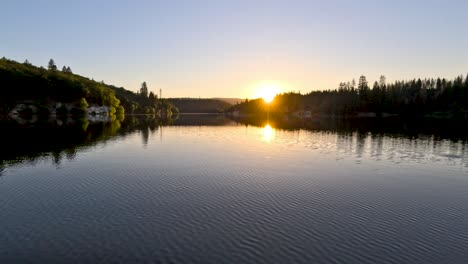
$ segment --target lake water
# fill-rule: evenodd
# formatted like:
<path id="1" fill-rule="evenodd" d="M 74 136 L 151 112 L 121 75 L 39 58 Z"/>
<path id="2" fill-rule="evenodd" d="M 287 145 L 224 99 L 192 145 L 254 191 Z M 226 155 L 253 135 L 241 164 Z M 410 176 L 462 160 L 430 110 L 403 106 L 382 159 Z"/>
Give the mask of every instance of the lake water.
<path id="1" fill-rule="evenodd" d="M 12 120 L 1 122 L 2 137 L 0 165 L 0 263 L 426 263 L 468 263 L 468 141 L 464 129 L 442 124 L 389 123 L 385 121 L 313 121 L 301 122 L 234 121 L 221 116 L 182 116 L 175 121 L 162 121 L 147 117 L 127 117 L 121 122 L 116 120 L 105 123 L 67 120 L 18 124 Z"/>

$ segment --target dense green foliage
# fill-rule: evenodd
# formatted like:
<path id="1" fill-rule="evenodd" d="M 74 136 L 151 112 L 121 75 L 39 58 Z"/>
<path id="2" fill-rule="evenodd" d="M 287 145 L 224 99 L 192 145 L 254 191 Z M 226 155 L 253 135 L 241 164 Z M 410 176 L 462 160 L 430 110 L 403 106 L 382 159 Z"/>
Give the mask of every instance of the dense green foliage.
<path id="1" fill-rule="evenodd" d="M 120 100 L 121 104 L 127 113 L 136 114 L 150 114 L 167 115 L 171 115 L 179 112 L 179 109 L 173 105 L 170 101 L 162 99 L 158 99 L 151 91 L 148 96 L 144 89 L 139 93 L 135 93 L 131 91 L 121 88 L 110 86 L 114 91 L 116 95 Z M 142 84 L 142 88 L 146 88 L 146 83 Z"/>
<path id="2" fill-rule="evenodd" d="M 207 99 L 185 98 L 172 98 L 168 99 L 171 103 L 177 107 L 181 113 L 222 113 L 232 105 L 222 100 L 214 99 Z"/>
<path id="3" fill-rule="evenodd" d="M 0 114 L 8 114 L 18 103 L 23 103 L 35 105 L 39 110 L 39 114 L 50 114 L 50 108 L 58 103 L 62 103 L 71 104 L 76 112 L 83 111 L 89 106 L 109 106 L 111 113 L 123 114 L 125 110 L 127 113 L 150 114 L 171 114 L 177 111 L 171 103 L 164 100 L 158 100 L 151 92 L 148 96 L 146 83 L 144 83 L 145 93 L 137 93 L 100 82 L 95 81 L 79 75 L 73 74 L 70 67 L 63 67 L 62 71 L 58 71 L 54 61 L 51 59 L 48 64 L 48 69 L 34 66 L 26 60 L 23 64 L 15 61 L 2 58 L 0 61 L 0 86 L 2 95 L 0 98 Z M 68 113 L 67 109 L 57 109 L 57 114 Z"/>
<path id="4" fill-rule="evenodd" d="M 0 112 L 7 113 L 18 103 L 32 103 L 47 113 L 50 106 L 58 102 L 74 104 L 79 109 L 84 109 L 89 105 L 107 106 L 117 108 L 121 104 L 115 95 L 114 91 L 105 84 L 93 81 L 81 76 L 66 72 L 57 71 L 53 59 L 49 64 L 50 71 L 40 67 L 36 67 L 28 63 L 20 63 L 2 58 L 0 61 L 0 84 L 2 95 L 0 98 Z"/>
<path id="5" fill-rule="evenodd" d="M 468 78 L 459 76 L 452 80 L 440 79 L 416 79 L 409 81 L 397 81 L 388 85 L 382 75 L 379 82 L 374 83 L 372 87 L 369 86 L 365 76 L 361 76 L 357 85 L 353 82 L 341 83 L 337 89 L 322 91 L 313 91 L 304 95 L 292 92 L 278 95 L 270 105 L 266 105 L 262 100 L 251 100 L 234 106 L 228 111 L 238 111 L 242 114 L 275 113 L 292 113 L 304 111 L 309 111 L 314 115 L 355 116 L 365 113 L 372 113 L 378 116 L 392 114 L 404 116 L 465 117 L 468 112 Z"/>

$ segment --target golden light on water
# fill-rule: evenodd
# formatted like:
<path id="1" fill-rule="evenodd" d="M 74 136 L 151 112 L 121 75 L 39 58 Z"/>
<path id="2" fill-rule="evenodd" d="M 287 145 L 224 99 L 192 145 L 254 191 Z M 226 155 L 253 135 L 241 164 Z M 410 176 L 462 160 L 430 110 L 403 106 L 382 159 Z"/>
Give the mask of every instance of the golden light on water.
<path id="1" fill-rule="evenodd" d="M 275 135 L 275 131 L 271 126 L 270 124 L 266 124 L 263 129 L 263 138 L 266 142 L 270 142 L 274 139 Z"/>

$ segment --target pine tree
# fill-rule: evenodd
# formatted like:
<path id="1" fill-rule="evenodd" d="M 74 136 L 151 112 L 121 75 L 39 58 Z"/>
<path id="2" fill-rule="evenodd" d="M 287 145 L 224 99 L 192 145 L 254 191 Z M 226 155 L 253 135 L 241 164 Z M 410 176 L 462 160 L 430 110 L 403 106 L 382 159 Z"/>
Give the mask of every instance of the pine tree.
<path id="1" fill-rule="evenodd" d="M 57 69 L 57 65 L 56 67 L 55 63 L 53 59 L 50 59 L 48 65 L 48 70 L 52 71 L 56 71 Z"/>
<path id="2" fill-rule="evenodd" d="M 361 76 L 360 76 L 357 89 L 360 101 L 361 101 L 361 105 L 364 106 L 368 103 L 369 95 L 369 91 L 368 82 L 365 76 L 363 75 Z"/>
<path id="3" fill-rule="evenodd" d="M 151 91 L 149 94 L 148 99 L 149 97 L 149 99 L 152 103 L 155 102 L 156 98 L 153 92 Z"/>
<path id="4" fill-rule="evenodd" d="M 379 84 L 380 88 L 385 89 L 386 87 L 386 77 L 383 75 L 380 76 Z"/>
<path id="5" fill-rule="evenodd" d="M 363 95 L 366 95 L 368 90 L 369 89 L 367 80 L 365 76 L 363 74 L 361 77 L 360 75 L 358 86 L 359 93 Z"/>
<path id="6" fill-rule="evenodd" d="M 140 94 L 145 97 L 148 97 L 148 88 L 146 82 L 143 82 L 141 87 L 140 90 Z"/>

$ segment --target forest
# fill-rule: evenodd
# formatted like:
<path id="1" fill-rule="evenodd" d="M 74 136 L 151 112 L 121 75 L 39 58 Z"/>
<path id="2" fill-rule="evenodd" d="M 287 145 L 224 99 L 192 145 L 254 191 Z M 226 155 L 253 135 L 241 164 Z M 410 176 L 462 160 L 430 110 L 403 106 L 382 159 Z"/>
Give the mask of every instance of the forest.
<path id="1" fill-rule="evenodd" d="M 232 105 L 224 101 L 219 99 L 189 98 L 172 98 L 167 100 L 177 107 L 181 113 L 222 113 L 229 109 Z"/>
<path id="2" fill-rule="evenodd" d="M 278 94 L 271 104 L 267 104 L 260 99 L 252 100 L 247 100 L 230 108 L 227 112 L 232 113 L 236 112 L 241 115 L 264 114 L 268 112 L 272 114 L 302 113 L 309 112 L 311 116 L 330 116 L 353 117 L 365 116 L 369 117 L 402 116 L 411 117 L 468 118 L 468 76 L 465 78 L 461 75 L 453 79 L 437 78 L 415 79 L 407 81 L 397 81 L 390 83 L 385 82 L 387 77 L 383 76 L 370 87 L 365 76 L 361 76 L 358 82 L 353 81 L 340 83 L 337 89 L 319 91 L 315 91 L 305 94 L 293 92 Z"/>
<path id="3" fill-rule="evenodd" d="M 152 92 L 148 92 L 148 86 L 144 81 L 138 93 L 118 87 L 84 77 L 73 73 L 69 66 L 63 66 L 62 70 L 58 69 L 53 58 L 49 61 L 48 68 L 34 66 L 27 60 L 21 63 L 2 57 L 0 61 L 0 87 L 2 95 L 0 99 L 0 114 L 7 114 L 18 104 L 26 104 L 33 105 L 38 109 L 36 114 L 50 114 L 52 105 L 72 105 L 74 109 L 58 109 L 57 113 L 70 114 L 79 114 L 84 112 L 88 106 L 109 106 L 111 114 L 115 113 L 148 114 L 171 114 L 178 111 L 169 101 L 159 99 Z"/>

